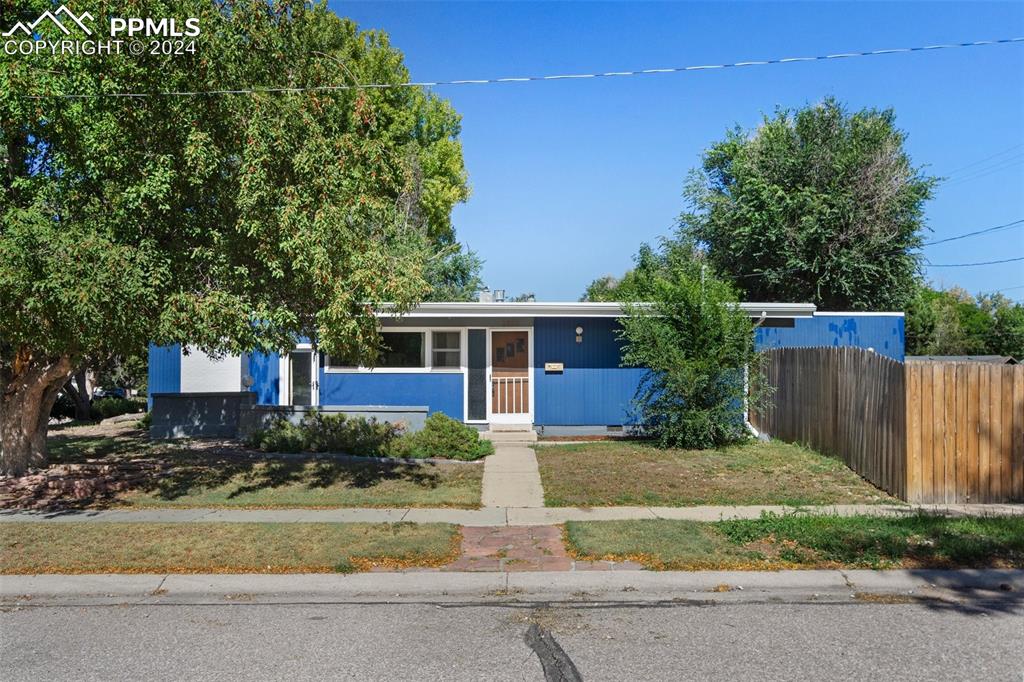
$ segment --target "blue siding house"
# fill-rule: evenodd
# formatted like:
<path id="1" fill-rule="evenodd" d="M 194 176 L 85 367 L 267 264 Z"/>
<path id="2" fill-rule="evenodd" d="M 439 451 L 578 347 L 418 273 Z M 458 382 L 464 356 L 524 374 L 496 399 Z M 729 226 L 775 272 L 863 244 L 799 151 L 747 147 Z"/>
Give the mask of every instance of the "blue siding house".
<path id="1" fill-rule="evenodd" d="M 317 351 L 310 343 L 300 343 L 291 352 L 212 359 L 198 352 L 185 353 L 179 346 L 150 347 L 150 393 L 181 393 L 252 392 L 258 405 L 349 407 L 372 413 L 374 408 L 414 408 L 428 413 L 442 412 L 457 420 L 476 425 L 530 425 L 545 433 L 606 433 L 630 424 L 631 402 L 645 370 L 621 366 L 621 343 L 616 336 L 622 305 L 615 303 L 425 303 L 403 317 L 381 315 L 381 328 L 387 350 L 374 368 L 352 366 Z M 904 361 L 904 321 L 902 313 L 818 313 L 812 304 L 744 303 L 742 307 L 757 323 L 755 342 L 758 348 L 827 346 L 852 346 L 870 349 L 899 361 Z"/>

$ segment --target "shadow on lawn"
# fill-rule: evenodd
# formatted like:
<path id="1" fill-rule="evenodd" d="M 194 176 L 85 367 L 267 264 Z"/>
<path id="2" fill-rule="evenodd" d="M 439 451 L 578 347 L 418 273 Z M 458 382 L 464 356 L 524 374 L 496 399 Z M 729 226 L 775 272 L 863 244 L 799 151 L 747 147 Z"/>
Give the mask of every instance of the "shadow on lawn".
<path id="1" fill-rule="evenodd" d="M 114 434 L 95 433 L 81 434 L 65 431 L 58 426 L 50 428 L 47 441 L 48 459 L 50 464 L 58 464 L 81 463 L 89 459 L 147 455 L 153 444 L 144 431 L 133 427 L 124 429 Z"/>
<path id="2" fill-rule="evenodd" d="M 123 494 L 141 493 L 161 501 L 174 501 L 190 495 L 221 489 L 226 500 L 281 488 L 314 490 L 342 486 L 349 488 L 367 489 L 392 481 L 409 483 L 424 489 L 435 489 L 444 482 L 434 463 L 412 464 L 400 461 L 389 462 L 349 456 L 321 454 L 297 455 L 274 455 L 248 450 L 235 441 L 200 439 L 180 443 L 150 441 L 145 431 L 127 425 L 113 432 L 96 429 L 69 431 L 53 429 L 48 441 L 50 466 L 76 465 L 70 473 L 67 467 L 52 468 L 44 472 L 48 477 L 59 476 L 63 482 L 74 481 L 63 489 L 50 487 L 49 479 L 37 484 L 35 489 L 22 499 L 2 503 L 7 511 L 31 509 L 44 513 L 117 507 Z M 102 470 L 108 466 L 115 467 L 113 472 Z M 266 500 L 264 504 L 273 505 L 274 500 Z"/>
<path id="3" fill-rule="evenodd" d="M 178 461 L 166 474 L 137 487 L 138 491 L 151 494 L 161 500 L 173 501 L 201 489 L 216 489 L 234 482 L 238 484 L 226 497 L 232 499 L 248 494 L 289 486 L 302 486 L 309 490 L 324 489 L 340 484 L 353 488 L 371 488 L 386 481 L 404 481 L 425 488 L 436 488 L 441 482 L 441 477 L 433 470 L 434 464 L 411 464 L 399 462 L 360 461 L 355 457 L 301 456 L 276 457 L 272 455 L 243 455 L 234 457 L 216 457 L 190 456 L 187 461 Z"/>

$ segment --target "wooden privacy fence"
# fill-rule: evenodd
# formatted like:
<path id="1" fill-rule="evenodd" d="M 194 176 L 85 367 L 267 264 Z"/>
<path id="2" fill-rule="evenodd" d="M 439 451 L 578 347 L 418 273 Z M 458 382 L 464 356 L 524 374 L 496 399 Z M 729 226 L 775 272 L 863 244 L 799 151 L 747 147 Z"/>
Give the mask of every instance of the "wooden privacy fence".
<path id="1" fill-rule="evenodd" d="M 1024 366 L 930 362 L 905 365 L 870 351 L 854 348 L 786 348 L 767 351 L 763 379 L 774 391 L 766 407 L 751 412 L 751 422 L 761 431 L 783 440 L 803 443 L 838 458 L 875 485 L 900 498 L 913 502 L 948 503 L 1024 501 Z"/>

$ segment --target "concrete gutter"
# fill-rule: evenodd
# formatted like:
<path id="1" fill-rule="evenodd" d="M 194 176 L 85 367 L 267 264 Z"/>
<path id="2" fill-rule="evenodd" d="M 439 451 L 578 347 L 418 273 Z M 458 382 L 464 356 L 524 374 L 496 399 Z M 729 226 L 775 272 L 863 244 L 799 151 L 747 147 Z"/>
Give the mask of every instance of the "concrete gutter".
<path id="1" fill-rule="evenodd" d="M 855 571 L 825 570 L 762 572 L 729 571 L 677 572 L 626 571 L 602 572 L 431 572 L 276 575 L 251 574 L 241 575 L 45 575 L 0 577 L 0 604 L 5 606 L 86 605 L 123 604 L 267 603 L 381 601 L 609 601 L 647 602 L 696 600 L 700 602 L 773 601 L 848 601 L 868 595 L 898 595 L 923 599 L 976 599 L 1021 601 L 1024 596 L 1024 569 L 987 569 L 950 571 L 930 570 Z"/>

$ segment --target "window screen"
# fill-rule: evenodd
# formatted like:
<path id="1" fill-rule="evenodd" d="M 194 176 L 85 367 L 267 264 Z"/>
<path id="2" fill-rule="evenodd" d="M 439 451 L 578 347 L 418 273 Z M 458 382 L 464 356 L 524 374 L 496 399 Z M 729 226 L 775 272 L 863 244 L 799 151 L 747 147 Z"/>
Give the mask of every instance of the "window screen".
<path id="1" fill-rule="evenodd" d="M 460 332 L 447 332 L 433 332 L 432 337 L 432 366 L 436 368 L 459 368 L 461 356 L 460 341 Z"/>
<path id="2" fill-rule="evenodd" d="M 469 329 L 468 334 L 468 409 L 467 418 L 471 420 L 485 420 L 487 416 L 487 380 L 486 376 L 487 356 L 487 348 L 486 331 L 481 329 Z"/>
<path id="3" fill-rule="evenodd" d="M 383 347 L 377 366 L 387 368 L 417 368 L 425 366 L 424 347 L 424 332 L 383 332 L 381 336 L 383 340 Z"/>

